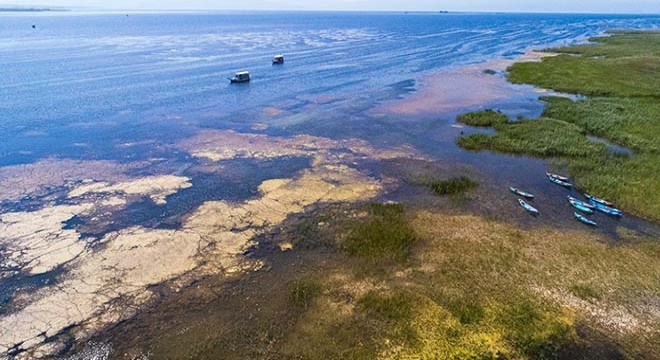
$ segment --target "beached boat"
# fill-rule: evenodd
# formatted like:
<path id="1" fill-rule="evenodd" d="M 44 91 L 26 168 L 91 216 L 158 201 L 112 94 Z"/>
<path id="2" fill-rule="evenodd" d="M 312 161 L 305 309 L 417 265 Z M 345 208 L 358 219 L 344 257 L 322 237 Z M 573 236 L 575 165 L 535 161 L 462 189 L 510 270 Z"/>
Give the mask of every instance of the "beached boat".
<path id="1" fill-rule="evenodd" d="M 284 56 L 280 54 L 273 57 L 272 62 L 274 64 L 284 64 Z"/>
<path id="2" fill-rule="evenodd" d="M 591 205 L 581 201 L 570 196 L 568 196 L 568 200 L 571 205 L 575 208 L 582 212 L 589 214 L 593 214 L 594 212 Z"/>
<path id="3" fill-rule="evenodd" d="M 546 172 L 546 175 L 550 178 L 554 178 L 560 180 L 564 182 L 570 182 L 570 179 L 567 177 L 566 177 L 556 174 L 548 172 Z"/>
<path id="4" fill-rule="evenodd" d="M 245 83 L 250 81 L 251 80 L 249 72 L 245 71 L 240 71 L 242 72 L 237 72 L 233 77 L 229 78 L 230 82 L 233 83 Z"/>
<path id="5" fill-rule="evenodd" d="M 509 187 L 510 191 L 513 193 L 526 198 L 529 199 L 534 199 L 535 196 L 534 195 L 523 191 L 514 187 Z"/>
<path id="6" fill-rule="evenodd" d="M 572 188 L 573 185 L 570 182 L 562 180 L 556 177 L 549 175 L 548 174 L 548 179 L 552 182 L 558 185 L 568 188 Z"/>
<path id="7" fill-rule="evenodd" d="M 597 223 L 576 212 L 574 212 L 574 215 L 576 219 L 585 224 L 592 226 L 597 226 Z"/>
<path id="8" fill-rule="evenodd" d="M 617 217 L 621 217 L 623 214 L 621 210 L 608 206 L 599 203 L 592 199 L 589 199 L 590 204 L 594 206 L 595 206 L 596 210 L 597 210 L 611 216 Z"/>
<path id="9" fill-rule="evenodd" d="M 598 198 L 585 193 L 584 195 L 588 200 L 592 200 L 597 203 L 610 207 L 612 207 L 615 205 L 611 202 L 607 201 L 603 199 Z"/>
<path id="10" fill-rule="evenodd" d="M 518 199 L 519 204 L 526 210 L 530 213 L 534 215 L 539 215 L 539 211 L 535 208 L 522 199 Z"/>

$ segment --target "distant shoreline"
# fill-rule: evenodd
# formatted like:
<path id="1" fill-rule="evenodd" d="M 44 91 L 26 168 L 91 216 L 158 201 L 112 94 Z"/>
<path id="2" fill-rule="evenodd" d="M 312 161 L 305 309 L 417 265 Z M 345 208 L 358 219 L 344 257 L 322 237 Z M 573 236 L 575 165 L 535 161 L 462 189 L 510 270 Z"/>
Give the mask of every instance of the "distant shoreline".
<path id="1" fill-rule="evenodd" d="M 71 11 L 68 9 L 61 9 L 39 8 L 0 8 L 0 13 L 3 12 L 54 12 Z"/>

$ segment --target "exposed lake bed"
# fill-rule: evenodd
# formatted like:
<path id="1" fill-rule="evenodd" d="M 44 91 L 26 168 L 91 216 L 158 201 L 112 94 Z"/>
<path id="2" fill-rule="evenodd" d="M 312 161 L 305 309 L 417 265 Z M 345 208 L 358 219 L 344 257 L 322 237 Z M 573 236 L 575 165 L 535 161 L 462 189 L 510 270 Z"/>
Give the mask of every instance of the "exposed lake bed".
<path id="1" fill-rule="evenodd" d="M 512 117 L 538 117 L 544 110 L 543 93 L 530 86 L 508 84 L 503 76 L 483 72 L 497 67 L 493 62 L 441 71 L 413 90 L 410 81 L 396 82 L 374 94 L 341 88 L 269 101 L 244 113 L 225 110 L 166 116 L 167 128 L 180 124 L 184 130 L 170 137 L 153 134 L 158 141 L 143 141 L 150 125 L 138 124 L 138 133 L 100 145 L 90 160 L 69 160 L 70 148 L 55 146 L 55 155 L 31 163 L 1 167 L 0 180 L 10 190 L 2 194 L 2 285 L 9 289 L 1 316 L 0 351 L 21 358 L 73 353 L 72 357 L 131 358 L 311 358 L 320 357 L 390 358 L 449 353 L 461 348 L 472 354 L 502 354 L 516 358 L 590 353 L 610 357 L 649 353 L 657 336 L 657 266 L 643 267 L 657 258 L 658 225 L 626 214 L 620 221 L 598 214 L 599 229 L 589 229 L 574 220 L 565 195 L 579 195 L 547 182 L 545 160 L 487 152 L 467 152 L 456 145 L 456 138 L 471 132 L 454 121 L 459 112 L 497 107 Z M 533 219 L 517 205 L 507 186 L 516 185 L 536 194 L 541 216 Z M 428 185 L 465 177 L 476 184 L 437 197 Z M 445 96 L 454 86 L 472 85 L 484 93 L 469 90 L 457 95 L 466 101 Z M 345 33 L 347 39 L 374 36 L 369 31 Z M 250 99 L 251 87 L 237 89 L 235 93 Z M 19 279 L 46 274 L 53 276 L 22 283 Z M 105 159 L 114 149 L 120 151 L 117 160 Z M 320 71 L 343 71 L 349 67 L 327 67 Z M 33 154 L 4 159 L 10 164 Z M 565 170 L 561 161 L 550 166 Z"/>

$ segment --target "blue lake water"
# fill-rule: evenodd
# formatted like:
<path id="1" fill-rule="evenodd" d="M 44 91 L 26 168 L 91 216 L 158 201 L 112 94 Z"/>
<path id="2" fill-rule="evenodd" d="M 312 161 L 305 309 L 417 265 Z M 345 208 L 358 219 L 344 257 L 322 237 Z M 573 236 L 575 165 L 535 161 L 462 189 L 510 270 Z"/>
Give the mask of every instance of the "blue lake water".
<path id="1" fill-rule="evenodd" d="M 269 131 L 281 133 L 314 132 L 329 136 L 340 136 L 357 121 L 355 116 L 378 102 L 398 97 L 412 89 L 420 77 L 439 68 L 514 57 L 530 47 L 577 42 L 608 29 L 659 27 L 660 16 L 491 14 L 317 13 L 55 13 L 21 14 L 0 14 L 0 165 L 28 163 L 50 155 L 87 159 L 130 159 L 159 155 L 158 150 L 147 142 L 169 142 L 193 133 L 201 127 L 247 129 L 263 117 L 262 110 L 271 106 L 286 110 L 287 115 L 272 123 Z M 254 81 L 247 86 L 230 86 L 226 78 L 239 70 L 250 70 Z M 274 67 L 269 61 L 275 53 L 284 53 L 288 60 L 284 66 Z M 147 141 L 144 146 L 118 148 L 117 143 Z M 318 101 L 320 95 L 329 101 Z M 358 120 L 368 122 L 368 116 Z"/>

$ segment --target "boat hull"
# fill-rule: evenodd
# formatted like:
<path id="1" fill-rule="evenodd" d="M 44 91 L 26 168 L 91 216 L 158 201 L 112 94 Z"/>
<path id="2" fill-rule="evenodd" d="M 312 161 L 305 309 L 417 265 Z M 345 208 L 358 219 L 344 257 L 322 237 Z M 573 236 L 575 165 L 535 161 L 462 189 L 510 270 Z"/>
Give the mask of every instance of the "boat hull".
<path id="1" fill-rule="evenodd" d="M 576 219 L 584 224 L 595 227 L 596 225 L 597 227 L 597 223 L 591 220 L 576 212 L 574 212 L 574 216 Z"/>

